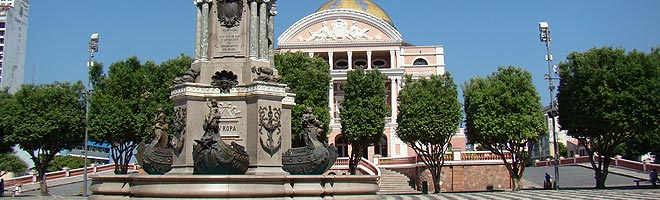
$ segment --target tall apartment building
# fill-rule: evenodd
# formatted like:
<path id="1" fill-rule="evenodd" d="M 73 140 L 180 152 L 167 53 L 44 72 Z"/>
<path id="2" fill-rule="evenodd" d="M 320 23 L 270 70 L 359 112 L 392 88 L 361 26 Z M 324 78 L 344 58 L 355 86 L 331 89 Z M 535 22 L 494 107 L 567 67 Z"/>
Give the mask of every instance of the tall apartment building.
<path id="1" fill-rule="evenodd" d="M 8 86 L 9 90 L 9 93 L 15 93 L 20 87 L 24 81 L 25 58 L 28 24 L 29 0 L 0 0 L 0 88 L 3 89 Z"/>

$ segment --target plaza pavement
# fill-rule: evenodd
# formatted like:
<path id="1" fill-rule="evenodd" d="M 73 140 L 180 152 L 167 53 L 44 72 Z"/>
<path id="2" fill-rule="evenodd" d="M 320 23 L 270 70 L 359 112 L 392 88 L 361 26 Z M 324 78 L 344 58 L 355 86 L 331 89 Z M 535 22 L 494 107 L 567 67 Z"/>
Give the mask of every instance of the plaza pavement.
<path id="1" fill-rule="evenodd" d="M 588 166 L 579 166 L 560 166 L 560 190 L 540 190 L 546 172 L 550 174 L 554 174 L 554 169 L 552 166 L 546 167 L 532 167 L 526 168 L 524 176 L 524 186 L 525 190 L 518 192 L 501 191 L 487 192 L 471 192 L 447 193 L 424 195 L 380 195 L 381 199 L 405 200 L 450 199 L 559 199 L 581 200 L 586 199 L 602 200 L 611 199 L 660 199 L 660 189 L 651 189 L 649 182 L 642 182 L 638 188 L 632 180 L 643 179 L 648 176 L 646 172 L 635 171 L 618 168 L 610 168 L 612 172 L 608 177 L 606 183 L 609 189 L 598 190 L 592 189 L 595 183 L 593 170 L 589 169 Z M 38 196 L 38 190 L 24 192 L 22 196 L 14 198 L 4 196 L 1 200 L 8 199 L 86 199 L 78 195 L 82 186 L 80 181 L 75 183 L 67 184 L 50 187 L 50 193 L 54 196 L 46 197 Z"/>

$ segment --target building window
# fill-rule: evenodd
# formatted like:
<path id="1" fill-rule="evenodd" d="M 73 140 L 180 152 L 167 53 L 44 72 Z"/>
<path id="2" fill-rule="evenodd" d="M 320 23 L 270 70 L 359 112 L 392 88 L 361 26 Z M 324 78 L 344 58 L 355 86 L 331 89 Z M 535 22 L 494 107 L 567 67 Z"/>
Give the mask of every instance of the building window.
<path id="1" fill-rule="evenodd" d="M 383 157 L 388 157 L 387 144 L 387 139 L 385 135 L 383 135 L 383 136 L 378 143 L 374 145 L 374 152 L 375 154 L 379 154 Z"/>
<path id="2" fill-rule="evenodd" d="M 372 63 L 372 65 L 376 68 L 386 68 L 387 62 L 385 60 L 381 59 L 375 59 Z"/>
<path id="3" fill-rule="evenodd" d="M 425 59 L 421 58 L 417 59 L 413 62 L 413 65 L 428 65 L 428 63 Z"/>
<path id="4" fill-rule="evenodd" d="M 338 69 L 348 69 L 348 61 L 341 59 L 343 60 L 339 60 L 335 62 L 335 68 Z"/>
<path id="5" fill-rule="evenodd" d="M 335 146 L 337 147 L 337 151 L 338 157 L 349 157 L 348 150 L 348 146 L 347 139 L 342 135 L 338 135 L 335 139 Z"/>
<path id="6" fill-rule="evenodd" d="M 6 27 L 6 23 L 4 22 L 0 22 L 0 28 L 5 28 Z"/>
<path id="7" fill-rule="evenodd" d="M 354 62 L 354 66 L 362 66 L 364 69 L 367 65 L 367 62 L 364 60 L 357 60 Z"/>

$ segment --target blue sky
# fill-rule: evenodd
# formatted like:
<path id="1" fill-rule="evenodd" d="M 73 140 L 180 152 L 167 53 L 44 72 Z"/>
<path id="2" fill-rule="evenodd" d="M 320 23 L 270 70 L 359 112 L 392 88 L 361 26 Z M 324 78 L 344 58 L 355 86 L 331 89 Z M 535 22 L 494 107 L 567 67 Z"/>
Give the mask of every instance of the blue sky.
<path id="1" fill-rule="evenodd" d="M 547 84 L 542 75 L 547 72 L 547 64 L 544 59 L 545 45 L 538 40 L 538 21 L 549 21 L 553 40 L 551 48 L 556 64 L 564 60 L 569 53 L 575 51 L 585 51 L 593 47 L 611 46 L 624 48 L 628 50 L 636 49 L 647 52 L 653 47 L 660 45 L 660 0 L 579 0 L 532 1 L 524 0 L 494 1 L 462 0 L 458 1 L 421 0 L 373 0 L 389 14 L 406 42 L 418 45 L 445 45 L 446 69 L 452 74 L 459 85 L 473 77 L 489 75 L 503 65 L 514 65 L 530 71 L 544 104 L 549 102 Z M 68 1 L 39 0 L 31 2 L 29 22 L 25 78 L 25 83 L 51 83 L 55 81 L 74 81 L 86 79 L 87 43 L 91 34 L 98 31 L 101 35 L 100 52 L 96 54 L 96 60 L 108 66 L 112 63 L 135 55 L 143 61 L 151 60 L 159 63 L 184 53 L 192 56 L 194 45 L 195 12 L 192 0 L 124 0 L 102 1 L 98 0 Z M 328 0 L 278 0 L 279 14 L 276 19 L 276 37 L 296 21 L 313 12 Z"/>

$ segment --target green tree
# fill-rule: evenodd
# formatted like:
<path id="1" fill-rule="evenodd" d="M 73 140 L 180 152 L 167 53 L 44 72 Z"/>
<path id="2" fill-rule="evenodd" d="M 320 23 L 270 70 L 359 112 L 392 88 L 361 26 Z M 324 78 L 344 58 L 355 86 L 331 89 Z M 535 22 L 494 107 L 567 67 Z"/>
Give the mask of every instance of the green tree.
<path id="1" fill-rule="evenodd" d="M 328 91 L 331 78 L 328 63 L 319 57 L 311 57 L 304 53 L 300 52 L 293 53 L 288 52 L 276 54 L 274 58 L 276 67 L 282 77 L 282 82 L 286 84 L 290 87 L 292 92 L 296 94 L 295 101 L 296 105 L 292 110 L 292 139 L 295 146 L 304 146 L 304 131 L 301 123 L 301 119 L 307 107 L 313 108 L 315 117 L 321 121 L 325 134 L 321 134 L 326 136 L 330 119 L 328 103 Z M 321 139 L 326 139 L 326 137 L 321 137 Z"/>
<path id="2" fill-rule="evenodd" d="M 559 156 L 573 157 L 570 155 L 568 155 L 568 150 L 566 146 L 562 142 L 558 142 L 557 144 L 559 152 Z"/>
<path id="3" fill-rule="evenodd" d="M 27 169 L 27 164 L 17 156 L 12 154 L 13 153 L 0 153 L 0 171 L 4 172 L 0 175 L 0 176 L 4 176 L 7 172 L 12 172 L 16 174 L 19 174 L 26 171 Z"/>
<path id="4" fill-rule="evenodd" d="M 80 81 L 74 84 L 56 82 L 52 84 L 42 85 L 23 85 L 20 90 L 16 93 L 12 102 L 7 108 L 10 114 L 3 122 L 5 127 L 8 127 L 10 133 L 6 139 L 11 143 L 16 143 L 29 153 L 32 160 L 38 173 L 38 179 L 40 183 L 42 195 L 49 195 L 45 175 L 50 164 L 56 154 L 64 149 L 70 149 L 82 143 L 84 130 L 84 101 L 80 100 L 80 92 L 85 88 Z"/>
<path id="5" fill-rule="evenodd" d="M 341 120 L 342 132 L 348 141 L 348 144 L 352 146 L 352 150 L 349 159 L 349 170 L 352 175 L 355 175 L 357 166 L 362 156 L 369 145 L 377 143 L 382 136 L 385 124 L 385 119 L 389 110 L 386 104 L 386 90 L 384 82 L 385 78 L 377 69 L 365 71 L 360 65 L 354 70 L 348 71 L 346 84 L 344 85 L 345 99 L 341 113 Z"/>
<path id="6" fill-rule="evenodd" d="M 510 66 L 508 67 L 499 67 L 498 71 L 485 78 L 473 78 L 464 85 L 464 94 L 466 118 L 467 137 L 472 142 L 478 143 L 484 148 L 499 156 L 503 161 L 509 172 L 513 184 L 512 191 L 518 191 L 522 189 L 521 182 L 526 162 L 529 156 L 526 150 L 527 143 L 536 141 L 542 135 L 547 133 L 546 121 L 543 114 L 540 102 L 540 97 L 532 83 L 531 73 L 521 69 Z M 506 151 L 511 154 L 510 160 L 506 158 Z"/>
<path id="7" fill-rule="evenodd" d="M 558 97 L 559 121 L 561 128 L 568 131 L 568 135 L 578 139 L 586 149 L 596 178 L 596 188 L 604 188 L 610 162 L 616 147 L 632 138 L 637 134 L 655 131 L 657 133 L 660 122 L 660 72 L 660 52 L 656 49 L 650 54 L 634 51 L 626 53 L 624 49 L 614 49 L 610 47 L 595 48 L 583 53 L 576 52 L 569 54 L 567 61 L 560 63 L 560 83 Z M 594 159 L 593 154 L 599 155 L 601 159 Z"/>
<path id="8" fill-rule="evenodd" d="M 7 93 L 7 90 L 3 90 L 1 91 L 0 92 L 0 153 L 9 153 L 13 152 L 13 151 L 12 147 L 16 144 L 12 144 L 6 141 L 5 137 L 10 133 L 7 127 L 2 122 L 6 120 L 7 117 L 11 116 L 11 114 L 7 108 L 11 105 L 12 99 L 12 95 Z"/>
<path id="9" fill-rule="evenodd" d="M 82 157 L 66 156 L 55 156 L 49 168 L 48 169 L 49 172 L 58 171 L 62 170 L 62 168 L 67 167 L 71 169 L 75 169 L 82 168 L 84 165 L 84 158 Z M 89 167 L 90 163 L 88 163 Z"/>
<path id="10" fill-rule="evenodd" d="M 406 85 L 400 93 L 397 134 L 400 139 L 405 142 L 412 148 L 425 164 L 431 173 L 435 190 L 434 193 L 440 193 L 440 176 L 442 167 L 444 164 L 444 155 L 448 149 L 448 145 L 455 133 L 462 119 L 461 106 L 458 100 L 458 94 L 457 87 L 449 73 L 442 75 L 432 76 L 428 79 L 422 78 L 414 81 L 411 76 L 407 76 L 405 81 Z"/>
<path id="11" fill-rule="evenodd" d="M 175 76 L 184 72 L 193 61 L 190 57 L 182 55 L 180 57 L 172 59 L 158 65 L 150 61 L 142 63 L 134 56 L 122 61 L 111 64 L 108 74 L 104 75 L 100 64 L 90 71 L 90 78 L 95 87 L 91 107 L 90 120 L 91 138 L 97 142 L 110 144 L 111 150 L 111 158 L 116 165 L 115 174 L 127 174 L 128 166 L 134 151 L 140 143 L 150 139 L 151 133 L 152 118 L 158 108 L 163 108 L 170 121 L 172 111 L 173 104 L 169 98 L 169 89 Z"/>

